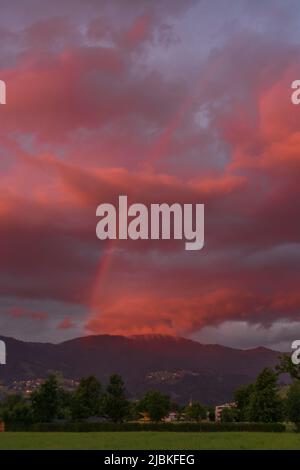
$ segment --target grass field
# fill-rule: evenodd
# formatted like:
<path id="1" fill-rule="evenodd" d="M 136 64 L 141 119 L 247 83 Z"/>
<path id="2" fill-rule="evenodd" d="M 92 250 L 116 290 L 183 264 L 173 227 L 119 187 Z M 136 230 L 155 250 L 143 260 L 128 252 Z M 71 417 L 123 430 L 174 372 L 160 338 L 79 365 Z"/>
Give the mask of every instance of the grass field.
<path id="1" fill-rule="evenodd" d="M 223 432 L 215 433 L 145 432 L 131 432 L 65 433 L 61 432 L 57 433 L 46 432 L 42 433 L 34 433 L 28 432 L 12 433 L 0 433 L 0 450 L 31 449 L 64 449 L 101 450 L 137 450 L 141 449 L 150 450 L 181 450 L 210 450 L 234 449 L 238 450 L 255 449 L 275 449 L 300 450 L 300 434 L 294 433 Z"/>

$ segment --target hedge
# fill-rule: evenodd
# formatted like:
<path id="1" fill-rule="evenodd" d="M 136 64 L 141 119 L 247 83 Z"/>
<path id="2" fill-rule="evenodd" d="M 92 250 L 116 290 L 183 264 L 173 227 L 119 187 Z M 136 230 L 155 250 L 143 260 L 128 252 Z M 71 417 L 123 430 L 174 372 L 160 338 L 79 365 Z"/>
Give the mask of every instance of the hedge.
<path id="1" fill-rule="evenodd" d="M 37 423 L 29 425 L 15 424 L 6 424 L 6 431 L 20 431 L 43 432 L 111 432 L 124 431 L 128 432 L 135 431 L 141 431 L 196 432 L 249 431 L 247 432 L 284 432 L 286 429 L 284 424 L 280 423 L 210 423 L 206 422 L 200 423 L 185 423 L 181 422 L 177 423 L 123 423 L 119 424 L 107 422 L 98 423 L 78 422 L 69 422 L 67 423 Z"/>

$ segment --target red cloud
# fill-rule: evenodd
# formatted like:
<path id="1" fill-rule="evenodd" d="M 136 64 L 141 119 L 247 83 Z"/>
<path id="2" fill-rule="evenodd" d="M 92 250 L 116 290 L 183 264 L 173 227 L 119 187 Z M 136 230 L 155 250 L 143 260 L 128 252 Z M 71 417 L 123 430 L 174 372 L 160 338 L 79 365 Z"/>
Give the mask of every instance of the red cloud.
<path id="1" fill-rule="evenodd" d="M 155 29 L 162 26 L 156 15 L 144 11 L 112 31 L 110 46 L 97 43 L 107 38 L 107 28 L 97 20 L 90 24 L 86 37 L 94 44 L 64 44 L 41 57 L 38 43 L 62 36 L 64 20 L 41 21 L 24 31 L 29 49 L 2 72 L 9 85 L 8 105 L 4 108 L 2 124 L 0 226 L 1 234 L 0 255 L 1 295 L 29 299 L 49 299 L 82 304 L 87 310 L 86 327 L 88 331 L 125 334 L 150 333 L 188 334 L 206 325 L 237 319 L 266 323 L 283 317 L 299 318 L 300 299 L 297 293 L 300 271 L 298 255 L 300 234 L 299 211 L 299 109 L 290 103 L 290 84 L 297 74 L 292 48 L 282 46 L 276 49 L 262 38 L 240 36 L 209 56 L 202 68 L 204 79 L 197 68 L 188 76 L 166 80 L 161 72 L 144 69 L 140 44 L 144 47 Z M 96 206 L 102 202 L 115 202 L 120 194 L 127 194 L 131 202 L 181 202 L 204 203 L 206 207 L 205 249 L 199 253 L 185 253 L 181 243 L 134 242 L 103 244 L 95 238 Z M 12 309 L 10 316 L 43 319 L 44 313 Z M 74 328 L 72 318 L 66 317 L 57 325 L 58 329 Z M 196 117 L 207 110 L 207 126 L 201 127 Z M 68 25 L 68 38 L 72 37 L 72 26 Z"/>
<path id="2" fill-rule="evenodd" d="M 61 330 L 71 329 L 75 327 L 75 325 L 73 321 L 68 317 L 66 317 L 57 325 L 57 329 L 63 329 Z"/>
<path id="3" fill-rule="evenodd" d="M 243 285 L 233 288 L 220 288 L 206 293 L 183 296 L 182 288 L 175 294 L 161 289 L 159 294 L 153 290 L 148 289 L 144 292 L 118 294 L 115 301 L 107 299 L 104 303 L 99 303 L 98 307 L 101 314 L 99 314 L 94 305 L 94 313 L 87 322 L 86 327 L 88 333 L 139 334 L 159 333 L 177 335 L 186 335 L 198 330 L 207 325 L 218 324 L 228 320 L 243 320 L 265 324 L 270 323 L 284 312 L 286 318 L 299 319 L 300 299 L 296 291 L 289 291 L 284 294 L 280 293 L 262 293 L 256 288 L 247 289 Z"/>
<path id="4" fill-rule="evenodd" d="M 130 47 L 134 47 L 142 42 L 149 37 L 150 33 L 151 21 L 151 15 L 142 15 L 135 20 L 131 28 L 122 36 L 121 40 L 121 44 Z"/>
<path id="5" fill-rule="evenodd" d="M 48 314 L 46 312 L 36 311 L 30 311 L 30 310 L 18 307 L 13 307 L 8 311 L 9 315 L 15 318 L 27 318 L 35 320 L 44 320 L 48 318 Z"/>

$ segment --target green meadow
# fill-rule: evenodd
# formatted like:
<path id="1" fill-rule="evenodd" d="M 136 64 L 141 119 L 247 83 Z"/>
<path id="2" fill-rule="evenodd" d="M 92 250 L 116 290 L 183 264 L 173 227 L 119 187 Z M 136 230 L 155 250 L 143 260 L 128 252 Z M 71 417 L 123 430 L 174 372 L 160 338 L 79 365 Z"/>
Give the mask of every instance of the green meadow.
<path id="1" fill-rule="evenodd" d="M 281 433 L 246 432 L 218 432 L 206 433 L 196 432 L 192 433 L 168 432 L 97 432 L 82 433 L 44 432 L 6 432 L 0 434 L 0 450 L 18 450 L 25 449 L 36 450 L 40 449 L 51 450 L 61 450 L 65 449 L 84 450 L 162 450 L 230 450 L 267 449 L 300 450 L 300 434 L 291 432 Z"/>

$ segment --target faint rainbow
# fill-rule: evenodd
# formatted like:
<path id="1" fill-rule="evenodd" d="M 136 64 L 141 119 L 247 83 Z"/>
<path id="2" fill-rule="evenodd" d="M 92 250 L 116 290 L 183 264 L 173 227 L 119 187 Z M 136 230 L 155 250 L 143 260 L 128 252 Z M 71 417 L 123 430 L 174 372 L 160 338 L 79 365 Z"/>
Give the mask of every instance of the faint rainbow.
<path id="1" fill-rule="evenodd" d="M 180 125 L 183 119 L 189 111 L 194 102 L 197 95 L 196 93 L 191 93 L 182 103 L 154 145 L 149 153 L 145 166 L 147 171 L 150 173 L 154 172 L 155 168 L 155 164 L 163 155 L 167 149 L 169 144 Z M 99 299 L 101 296 L 101 288 L 104 283 L 104 279 L 114 259 L 114 251 L 113 247 L 117 248 L 118 244 L 118 240 L 111 240 L 107 243 L 109 247 L 106 254 L 100 259 L 99 266 L 96 272 L 95 279 L 91 291 L 88 314 L 94 315 L 96 309 L 99 305 Z M 205 88 L 205 85 L 209 84 L 212 78 L 218 71 L 222 59 L 221 57 L 215 61 L 214 65 L 207 73 L 205 77 L 201 79 L 202 88 Z M 198 87 L 193 91 L 197 91 Z"/>

